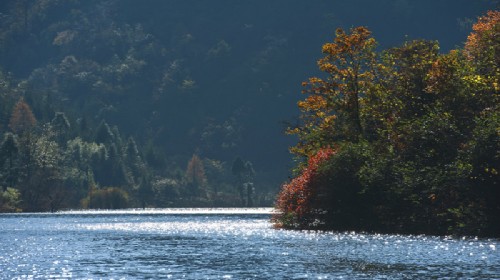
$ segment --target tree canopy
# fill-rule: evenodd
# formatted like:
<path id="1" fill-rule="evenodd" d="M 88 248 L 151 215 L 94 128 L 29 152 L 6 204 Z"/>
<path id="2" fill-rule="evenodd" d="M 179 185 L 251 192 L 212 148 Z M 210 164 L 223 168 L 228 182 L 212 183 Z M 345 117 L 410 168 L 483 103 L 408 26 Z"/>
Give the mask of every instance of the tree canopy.
<path id="1" fill-rule="evenodd" d="M 488 20 L 496 15 L 485 15 L 483 27 L 475 27 L 469 48 L 446 56 L 439 55 L 459 43 L 473 27 L 469 20 L 495 5 L 494 1 L 449 0 L 443 1 L 382 1 L 356 0 L 342 2 L 319 0 L 314 3 L 287 0 L 255 1 L 152 0 L 146 2 L 127 0 L 2 0 L 0 4 L 0 176 L 0 211 L 56 211 L 63 208 L 124 207 L 271 206 L 292 162 L 288 148 L 294 140 L 282 133 L 284 120 L 294 119 L 298 111 L 293 104 L 300 98 L 301 80 L 315 71 L 316 48 L 338 27 L 343 27 L 326 47 L 320 69 L 325 75 L 306 82 L 300 120 L 288 130 L 301 141 L 292 149 L 302 163 L 297 169 L 306 168 L 307 162 L 320 150 L 333 149 L 336 156 L 356 149 L 339 149 L 341 143 L 363 144 L 384 138 L 391 142 L 398 156 L 416 159 L 422 157 L 413 147 L 428 146 L 444 147 L 447 142 L 463 144 L 472 133 L 477 140 L 466 142 L 470 152 L 459 154 L 464 162 L 477 162 L 472 171 L 477 180 L 491 181 L 490 164 L 483 164 L 483 157 L 492 153 L 491 132 L 495 125 L 487 111 L 477 120 L 477 113 L 490 104 L 491 91 L 495 86 L 492 58 L 496 53 L 488 46 L 498 37 L 490 31 Z M 428 140 L 434 133 L 456 135 L 441 141 Z M 407 34 L 408 44 L 382 52 L 377 50 L 398 45 Z M 469 121 L 450 123 L 459 112 Z M 442 105 L 430 115 L 427 108 L 436 102 Z M 420 125 L 434 125 L 435 131 L 427 133 Z M 426 142 L 411 131 L 418 129 L 426 136 Z M 440 38 L 440 43 L 413 39 L 422 38 Z M 349 30 L 344 27 L 360 25 L 370 26 Z M 330 96 L 316 89 L 329 87 Z M 431 154 L 427 160 L 431 163 L 440 154 Z M 445 116 L 447 121 L 434 121 Z"/>
<path id="2" fill-rule="evenodd" d="M 298 103 L 302 121 L 298 126 L 289 128 L 289 132 L 298 135 L 299 143 L 291 150 L 302 159 L 296 177 L 282 186 L 276 205 L 280 212 L 274 219 L 277 225 L 284 228 L 351 230 L 387 232 L 500 236 L 500 229 L 497 219 L 500 215 L 500 184 L 498 175 L 500 163 L 499 77 L 500 73 L 498 56 L 500 19 L 498 11 L 490 11 L 475 24 L 464 48 L 440 55 L 438 42 L 420 40 L 408 41 L 401 46 L 378 52 L 374 51 L 375 41 L 366 27 L 351 28 L 348 32 L 339 29 L 333 42 L 323 45 L 323 57 L 318 62 L 319 69 L 325 73 L 325 78 L 311 78 L 304 83 L 306 98 Z"/>

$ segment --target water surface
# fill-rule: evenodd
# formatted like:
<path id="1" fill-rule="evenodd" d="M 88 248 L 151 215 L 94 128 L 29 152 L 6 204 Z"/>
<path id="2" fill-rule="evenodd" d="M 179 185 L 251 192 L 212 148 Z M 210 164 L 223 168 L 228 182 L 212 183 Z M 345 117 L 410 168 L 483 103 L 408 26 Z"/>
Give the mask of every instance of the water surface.
<path id="1" fill-rule="evenodd" d="M 269 222 L 271 209 L 153 209 L 149 210 L 107 211 L 74 211 L 49 214 L 0 214 L 0 279 L 53 278 L 114 278 L 137 279 L 153 278 L 190 279 L 405 279 L 427 278 L 452 279 L 500 279 L 500 240 L 469 238 L 456 239 L 447 237 L 308 232 L 275 230 Z"/>

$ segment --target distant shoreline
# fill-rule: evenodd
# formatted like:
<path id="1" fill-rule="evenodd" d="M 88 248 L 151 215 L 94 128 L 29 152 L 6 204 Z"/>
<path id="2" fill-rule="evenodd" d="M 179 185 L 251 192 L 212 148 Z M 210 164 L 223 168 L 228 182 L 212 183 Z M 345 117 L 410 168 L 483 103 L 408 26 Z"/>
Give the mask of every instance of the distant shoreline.
<path id="1" fill-rule="evenodd" d="M 157 215 L 161 214 L 168 215 L 222 215 L 220 214 L 229 215 L 271 215 L 277 212 L 273 207 L 259 207 L 257 208 L 148 208 L 144 209 L 140 208 L 120 209 L 92 209 L 70 210 L 58 211 L 53 213 L 49 212 L 36 212 L 14 213 L 1 213 L 0 216 L 5 215 L 80 215 L 117 215 L 121 214 L 126 215 Z"/>

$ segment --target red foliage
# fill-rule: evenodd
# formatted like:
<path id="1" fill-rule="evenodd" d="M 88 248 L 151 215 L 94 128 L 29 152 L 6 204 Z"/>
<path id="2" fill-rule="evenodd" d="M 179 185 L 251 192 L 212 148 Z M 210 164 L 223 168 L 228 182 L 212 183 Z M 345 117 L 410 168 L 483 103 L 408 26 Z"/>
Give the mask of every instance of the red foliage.
<path id="1" fill-rule="evenodd" d="M 281 191 L 278 196 L 276 204 L 277 209 L 284 215 L 292 213 L 296 215 L 299 220 L 312 211 L 314 207 L 313 203 L 313 199 L 316 193 L 316 188 L 315 181 L 318 175 L 318 169 L 320 164 L 328 160 L 331 156 L 335 154 L 335 150 L 331 148 L 322 148 L 314 155 L 309 158 L 307 167 L 302 172 L 299 176 L 293 179 L 288 183 L 284 184 Z"/>

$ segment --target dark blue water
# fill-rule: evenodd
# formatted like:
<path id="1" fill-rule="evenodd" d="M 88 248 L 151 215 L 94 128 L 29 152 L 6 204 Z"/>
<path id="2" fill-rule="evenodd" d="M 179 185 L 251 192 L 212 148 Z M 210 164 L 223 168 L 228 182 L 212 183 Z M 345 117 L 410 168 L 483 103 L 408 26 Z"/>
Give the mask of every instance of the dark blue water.
<path id="1" fill-rule="evenodd" d="M 382 279 L 500 279 L 500 240 L 494 240 L 469 238 L 460 239 L 426 236 L 381 235 L 348 233 L 323 233 L 274 230 L 269 222 L 269 209 L 225 210 L 179 210 L 68 212 L 52 214 L 0 214 L 0 279 L 89 278 L 164 279 Z"/>

